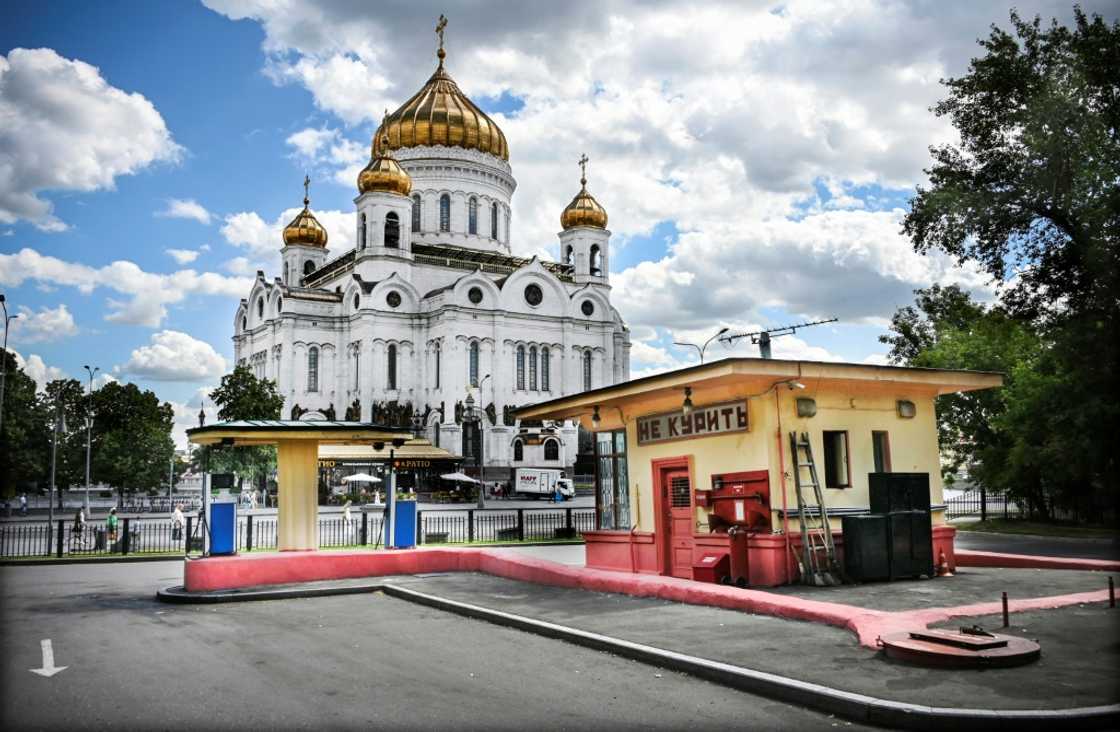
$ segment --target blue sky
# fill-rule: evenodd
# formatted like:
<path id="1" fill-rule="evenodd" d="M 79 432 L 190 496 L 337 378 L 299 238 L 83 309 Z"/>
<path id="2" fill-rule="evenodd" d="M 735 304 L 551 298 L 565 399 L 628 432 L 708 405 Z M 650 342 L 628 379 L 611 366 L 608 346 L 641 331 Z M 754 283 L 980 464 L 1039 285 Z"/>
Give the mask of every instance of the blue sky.
<path id="1" fill-rule="evenodd" d="M 590 155 L 590 188 L 611 215 L 613 300 L 633 330 L 635 375 L 685 365 L 695 358 L 673 340 L 702 340 L 721 326 L 743 329 L 834 316 L 842 321 L 779 342 L 776 355 L 881 362 L 884 324 L 916 287 L 957 281 L 984 298 L 991 291 L 982 275 L 940 257 L 918 257 L 899 233 L 900 220 L 933 143 L 952 141 L 952 130 L 926 110 L 943 93 L 937 79 L 961 72 L 989 23 L 1006 24 L 1007 7 L 869 5 L 842 9 L 802 1 L 754 8 L 717 4 L 568 3 L 562 7 L 497 4 L 490 15 L 465 2 L 373 4 L 352 0 L 240 3 L 208 2 L 11 3 L 0 33 L 0 128 L 0 291 L 23 318 L 10 343 L 37 377 L 80 376 L 86 362 L 155 391 L 176 404 L 181 424 L 232 361 L 232 315 L 254 269 L 278 273 L 278 226 L 300 202 L 304 172 L 312 176 L 312 198 L 337 246 L 345 246 L 351 227 L 353 180 L 383 109 L 401 104 L 434 69 L 434 18 L 448 14 L 448 68 L 460 85 L 508 134 L 516 179 L 512 243 L 516 253 L 555 256 L 558 213 L 578 188 L 577 156 Z M 1069 19 L 1069 4 L 1033 2 L 1019 9 Z"/>

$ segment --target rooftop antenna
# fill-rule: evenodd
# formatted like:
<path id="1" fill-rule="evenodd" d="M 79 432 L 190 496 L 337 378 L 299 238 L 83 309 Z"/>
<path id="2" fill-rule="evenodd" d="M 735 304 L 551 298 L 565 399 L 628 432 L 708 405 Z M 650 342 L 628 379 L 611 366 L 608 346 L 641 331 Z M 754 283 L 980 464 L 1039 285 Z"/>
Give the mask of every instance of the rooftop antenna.
<path id="1" fill-rule="evenodd" d="M 792 334 L 801 328 L 837 322 L 837 318 L 780 326 L 754 332 L 738 333 L 728 333 L 720 336 L 719 341 L 727 345 L 731 345 L 738 339 L 747 337 L 751 338 L 751 343 L 759 345 L 761 359 L 772 359 L 771 346 L 771 338 Z"/>

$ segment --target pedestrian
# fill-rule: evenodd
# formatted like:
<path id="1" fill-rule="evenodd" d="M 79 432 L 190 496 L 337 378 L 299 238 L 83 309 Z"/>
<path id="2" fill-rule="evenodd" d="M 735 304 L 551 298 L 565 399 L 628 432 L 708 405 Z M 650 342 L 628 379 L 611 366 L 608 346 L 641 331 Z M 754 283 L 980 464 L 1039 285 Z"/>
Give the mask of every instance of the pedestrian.
<path id="1" fill-rule="evenodd" d="M 179 504 L 176 504 L 171 517 L 172 531 L 172 541 L 179 541 L 181 538 L 182 530 L 185 523 L 185 518 Z"/>
<path id="2" fill-rule="evenodd" d="M 84 546 L 83 536 L 85 525 L 85 518 L 84 509 L 79 507 L 75 515 L 71 532 L 71 552 L 77 545 L 80 549 Z"/>
<path id="3" fill-rule="evenodd" d="M 114 544 L 117 540 L 118 524 L 117 509 L 114 507 L 110 509 L 107 521 L 107 527 L 108 537 L 110 545 Z"/>
<path id="4" fill-rule="evenodd" d="M 20 496 L 20 514 L 26 516 L 28 511 L 28 504 L 26 495 L 25 493 Z"/>
<path id="5" fill-rule="evenodd" d="M 343 509 L 343 525 L 344 529 L 345 543 L 349 544 L 353 543 L 352 538 L 352 533 L 351 500 L 347 499 L 344 504 Z"/>

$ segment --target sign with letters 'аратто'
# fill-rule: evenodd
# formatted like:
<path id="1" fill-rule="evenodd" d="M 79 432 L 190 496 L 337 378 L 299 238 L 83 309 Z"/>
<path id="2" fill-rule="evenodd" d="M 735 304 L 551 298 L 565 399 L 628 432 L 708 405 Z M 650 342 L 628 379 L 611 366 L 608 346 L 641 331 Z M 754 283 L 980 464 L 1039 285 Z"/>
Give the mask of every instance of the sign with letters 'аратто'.
<path id="1" fill-rule="evenodd" d="M 749 429 L 747 401 L 733 402 L 696 407 L 687 415 L 677 412 L 639 417 L 637 421 L 638 443 L 640 445 L 689 438 L 745 431 Z"/>

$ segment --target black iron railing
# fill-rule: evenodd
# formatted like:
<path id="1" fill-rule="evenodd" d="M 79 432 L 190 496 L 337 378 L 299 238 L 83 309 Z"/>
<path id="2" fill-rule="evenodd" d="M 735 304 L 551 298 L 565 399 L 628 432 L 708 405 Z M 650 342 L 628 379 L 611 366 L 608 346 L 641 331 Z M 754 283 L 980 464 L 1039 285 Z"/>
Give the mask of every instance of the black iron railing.
<path id="1" fill-rule="evenodd" d="M 115 533 L 104 522 L 87 522 L 78 526 L 72 520 L 0 522 L 0 558 L 69 557 L 91 557 L 117 555 L 191 554 L 202 551 L 202 532 L 197 515 L 187 515 L 178 526 L 169 518 L 128 517 L 119 519 Z M 594 509 L 555 508 L 549 509 L 503 509 L 499 508 L 417 512 L 418 544 L 484 543 L 578 539 L 580 532 L 595 529 Z M 384 545 L 383 514 L 379 512 L 355 512 L 348 521 L 341 515 L 319 517 L 319 548 L 340 548 Z M 239 551 L 275 550 L 277 546 L 277 520 L 274 515 L 249 515 L 238 518 L 237 544 Z"/>
<path id="2" fill-rule="evenodd" d="M 991 518 L 1003 518 L 1022 517 L 1024 513 L 1020 505 L 1004 493 L 990 491 L 983 488 L 974 488 L 946 500 L 946 515 L 949 520 L 970 517 L 975 517 L 981 520 L 987 520 Z"/>

